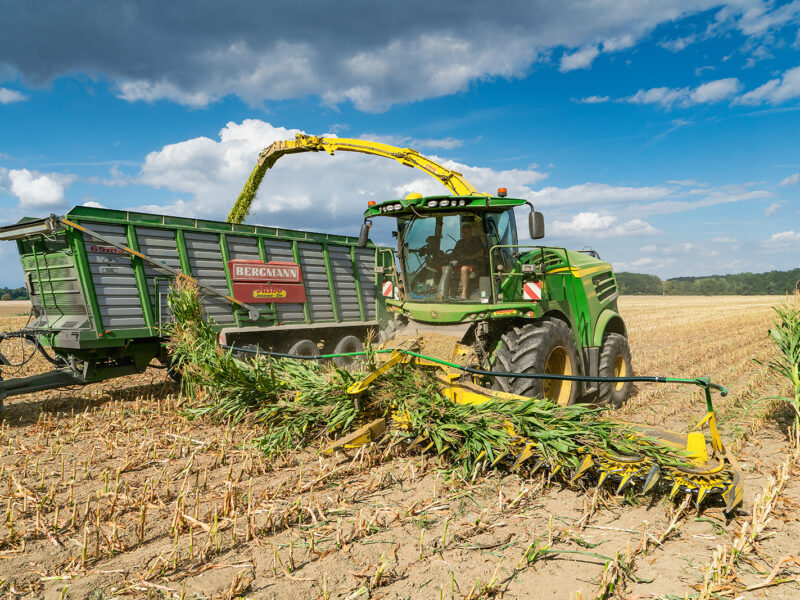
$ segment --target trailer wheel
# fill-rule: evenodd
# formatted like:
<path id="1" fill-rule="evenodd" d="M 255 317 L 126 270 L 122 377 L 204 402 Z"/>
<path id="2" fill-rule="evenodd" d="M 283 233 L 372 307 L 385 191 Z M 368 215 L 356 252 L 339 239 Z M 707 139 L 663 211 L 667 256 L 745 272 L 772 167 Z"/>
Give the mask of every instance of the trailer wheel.
<path id="1" fill-rule="evenodd" d="M 502 335 L 500 344 L 495 353 L 495 360 L 493 371 L 516 373 L 571 375 L 579 375 L 577 353 L 570 328 L 567 324 L 557 319 L 546 319 L 537 324 L 528 324 L 521 327 L 517 327 Z M 520 378 L 516 377 L 495 377 L 491 388 L 528 397 L 545 397 L 560 405 L 571 405 L 576 401 L 578 390 L 578 382 L 572 381 Z"/>
<path id="2" fill-rule="evenodd" d="M 348 335 L 339 340 L 334 350 L 334 354 L 350 353 L 363 351 L 363 344 L 355 335 Z M 356 357 L 344 357 L 335 357 L 333 361 L 338 367 L 350 371 L 354 371 L 359 369 L 360 363 Z"/>
<path id="3" fill-rule="evenodd" d="M 307 357 L 319 356 L 319 350 L 315 342 L 305 339 L 297 342 L 292 345 L 288 352 L 288 354 Z"/>
<path id="4" fill-rule="evenodd" d="M 633 375 L 631 364 L 631 356 L 629 344 L 627 338 L 623 335 L 615 333 L 605 335 L 602 343 L 599 364 L 599 376 L 604 377 L 629 377 Z M 632 382 L 600 382 L 598 386 L 598 404 L 602 406 L 610 406 L 616 408 L 621 407 L 631 394 Z"/>

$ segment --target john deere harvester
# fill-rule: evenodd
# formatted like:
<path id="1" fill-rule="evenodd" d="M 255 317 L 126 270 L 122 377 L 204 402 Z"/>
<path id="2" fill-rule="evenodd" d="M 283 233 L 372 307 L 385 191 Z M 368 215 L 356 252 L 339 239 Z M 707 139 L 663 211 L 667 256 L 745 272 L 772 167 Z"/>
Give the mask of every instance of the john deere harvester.
<path id="1" fill-rule="evenodd" d="M 612 268 L 593 251 L 572 251 L 564 248 L 519 244 L 516 219 L 525 218 L 532 240 L 544 238 L 544 218 L 527 200 L 508 198 L 502 188 L 494 195 L 480 193 L 462 175 L 412 151 L 365 140 L 326 138 L 298 135 L 296 140 L 277 142 L 266 149 L 229 217 L 229 222 L 242 223 L 264 174 L 282 155 L 311 151 L 352 151 L 383 156 L 422 170 L 441 181 L 454 195 L 425 197 L 417 194 L 368 206 L 359 242 L 365 246 L 373 218 L 395 219 L 397 246 L 395 266 L 376 268 L 384 274 L 382 293 L 394 318 L 383 325 L 382 342 L 399 334 L 418 335 L 433 332 L 457 336 L 474 350 L 470 360 L 481 367 L 500 372 L 617 377 L 631 375 L 631 360 L 625 325 L 617 309 L 618 291 Z M 579 397 L 590 398 L 602 404 L 620 405 L 630 395 L 631 383 L 495 377 L 490 384 L 494 389 L 527 396 L 545 396 L 563 405 L 573 404 Z M 515 214 L 515 208 L 526 210 L 527 216 Z"/>

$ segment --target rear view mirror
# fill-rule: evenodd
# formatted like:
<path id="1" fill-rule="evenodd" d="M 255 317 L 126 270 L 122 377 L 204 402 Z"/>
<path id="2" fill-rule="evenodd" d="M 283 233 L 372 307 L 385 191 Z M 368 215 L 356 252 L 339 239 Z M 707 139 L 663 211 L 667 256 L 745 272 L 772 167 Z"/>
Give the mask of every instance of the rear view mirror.
<path id="1" fill-rule="evenodd" d="M 543 238 L 545 235 L 545 227 L 543 213 L 536 211 L 531 211 L 529 214 L 529 231 L 531 239 L 535 240 Z"/>
<path id="2" fill-rule="evenodd" d="M 361 227 L 358 240 L 358 247 L 362 248 L 366 247 L 368 240 L 370 230 L 372 223 L 365 220 Z"/>

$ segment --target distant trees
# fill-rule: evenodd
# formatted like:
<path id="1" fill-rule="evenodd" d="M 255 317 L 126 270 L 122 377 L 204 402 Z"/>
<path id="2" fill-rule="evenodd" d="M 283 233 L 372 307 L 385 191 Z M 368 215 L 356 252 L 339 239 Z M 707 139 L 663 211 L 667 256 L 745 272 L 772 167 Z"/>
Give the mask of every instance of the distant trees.
<path id="1" fill-rule="evenodd" d="M 28 299 L 28 293 L 24 287 L 14 288 L 0 287 L 0 301 L 19 300 L 24 300 Z"/>
<path id="2" fill-rule="evenodd" d="M 616 273 L 617 282 L 621 294 L 653 294 L 684 295 L 778 295 L 792 292 L 800 283 L 800 268 L 787 271 L 772 271 L 764 273 L 744 273 L 703 277 L 680 277 L 663 280 L 653 275 L 624 272 Z"/>

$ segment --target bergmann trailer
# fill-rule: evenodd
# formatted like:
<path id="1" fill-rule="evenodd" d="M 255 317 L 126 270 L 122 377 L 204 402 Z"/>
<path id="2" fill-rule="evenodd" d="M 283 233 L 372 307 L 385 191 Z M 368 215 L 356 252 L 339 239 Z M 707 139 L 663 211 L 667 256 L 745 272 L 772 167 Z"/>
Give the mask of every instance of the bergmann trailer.
<path id="1" fill-rule="evenodd" d="M 17 224 L 0 228 L 0 240 L 16 240 L 32 305 L 32 319 L 23 330 L 0 334 L 0 339 L 21 338 L 31 341 L 56 368 L 46 374 L 3 381 L 0 376 L 0 398 L 68 385 L 85 384 L 142 371 L 155 359 L 168 366 L 162 327 L 171 319 L 167 298 L 175 277 L 193 278 L 200 290 L 207 319 L 212 319 L 223 343 L 256 346 L 275 351 L 309 356 L 319 352 L 352 352 L 361 349 L 361 341 L 387 317 L 380 293 L 384 267 L 393 265 L 392 250 L 371 245 L 360 248 L 356 237 L 85 207 L 80 206 L 61 217 L 53 215 L 43 219 L 24 219 Z"/>

